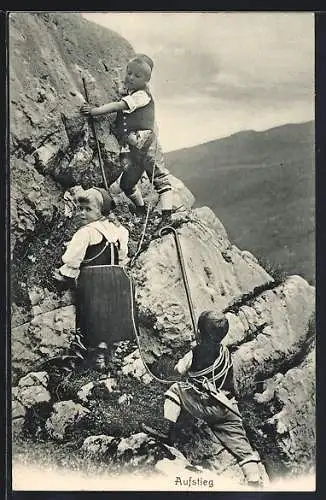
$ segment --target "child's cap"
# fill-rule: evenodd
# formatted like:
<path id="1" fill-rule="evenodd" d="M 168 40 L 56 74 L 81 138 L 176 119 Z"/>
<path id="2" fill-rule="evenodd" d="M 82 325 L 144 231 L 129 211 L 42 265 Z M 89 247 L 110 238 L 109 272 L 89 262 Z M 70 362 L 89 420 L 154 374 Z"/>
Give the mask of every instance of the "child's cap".
<path id="1" fill-rule="evenodd" d="M 110 213 L 116 206 L 115 202 L 109 193 L 105 189 L 101 188 L 94 187 L 84 191 L 78 198 L 78 202 L 88 202 L 94 199 L 98 204 L 100 208 L 103 215 L 109 215 Z"/>
<path id="2" fill-rule="evenodd" d="M 208 337 L 213 340 L 219 342 L 225 337 L 228 332 L 229 328 L 229 324 L 228 320 L 224 314 L 216 311 L 209 310 L 201 313 L 198 320 L 198 328 L 200 332 L 203 337 Z"/>
<path id="3" fill-rule="evenodd" d="M 144 62 L 150 66 L 151 72 L 153 69 L 154 65 L 153 61 L 150 57 L 145 54 L 142 54 L 138 53 L 137 55 L 136 53 L 133 59 L 140 59 Z"/>
<path id="4" fill-rule="evenodd" d="M 133 62 L 141 64 L 145 72 L 148 79 L 149 81 L 154 65 L 153 60 L 148 56 L 145 54 L 135 54 L 135 56 L 133 56 L 129 62 L 129 63 Z"/>

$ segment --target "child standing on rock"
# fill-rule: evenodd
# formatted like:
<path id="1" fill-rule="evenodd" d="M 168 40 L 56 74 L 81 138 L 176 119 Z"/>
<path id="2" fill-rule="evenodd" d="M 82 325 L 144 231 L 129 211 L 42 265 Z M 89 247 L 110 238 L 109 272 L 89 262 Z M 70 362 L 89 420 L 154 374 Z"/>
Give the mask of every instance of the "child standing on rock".
<path id="1" fill-rule="evenodd" d="M 125 81 L 125 92 L 121 99 L 98 107 L 93 107 L 85 103 L 81 108 L 81 112 L 86 115 L 97 116 L 107 113 L 117 113 L 114 132 L 124 152 L 128 151 L 129 162 L 126 169 L 118 180 L 119 187 L 135 205 L 136 214 L 144 214 L 146 210 L 141 192 L 137 184 L 145 170 L 159 195 L 162 211 L 162 217 L 164 221 L 169 219 L 172 211 L 171 186 L 168 176 L 169 173 L 165 167 L 163 153 L 157 138 L 155 122 L 155 107 L 154 100 L 148 87 L 153 67 L 153 61 L 144 54 L 138 54 L 129 61 L 127 65 Z"/>
<path id="2" fill-rule="evenodd" d="M 174 383 L 165 394 L 164 412 L 165 428 L 161 432 L 145 424 L 141 424 L 144 431 L 171 445 L 174 443 L 176 423 L 182 408 L 195 417 L 206 421 L 217 438 L 222 444 L 237 460 L 249 485 L 256 487 L 261 484 L 261 476 L 258 464 L 260 459 L 257 453 L 253 451 L 245 433 L 235 397 L 233 382 L 233 372 L 229 351 L 221 342 L 227 333 L 229 328 L 228 320 L 223 314 L 219 314 L 213 311 L 205 311 L 200 316 L 198 322 L 198 344 L 190 351 L 176 364 L 175 369 L 179 374 L 188 376 L 185 381 Z"/>
<path id="3" fill-rule="evenodd" d="M 79 212 L 83 225 L 73 236 L 68 244 L 65 252 L 62 257 L 63 265 L 54 271 L 53 275 L 57 282 L 73 287 L 76 282 L 77 293 L 76 314 L 77 326 L 81 332 L 83 340 L 91 352 L 95 352 L 95 368 L 105 370 L 105 353 L 107 349 L 111 333 L 108 328 L 107 313 L 105 306 L 105 301 L 110 301 L 115 290 L 107 290 L 105 268 L 109 265 L 118 265 L 123 266 L 128 263 L 128 245 L 129 233 L 127 229 L 119 223 L 116 217 L 112 217 L 111 212 L 115 208 L 115 203 L 111 196 L 102 188 L 91 188 L 87 190 L 81 189 L 76 196 L 79 206 Z M 100 273 L 97 277 L 96 287 L 91 280 L 90 268 L 97 269 Z"/>

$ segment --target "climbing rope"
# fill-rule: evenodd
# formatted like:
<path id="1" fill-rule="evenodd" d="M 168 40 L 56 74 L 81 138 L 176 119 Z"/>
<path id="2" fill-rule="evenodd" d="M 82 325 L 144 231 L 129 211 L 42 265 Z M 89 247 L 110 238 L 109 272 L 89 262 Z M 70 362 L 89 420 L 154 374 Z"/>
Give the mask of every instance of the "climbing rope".
<path id="1" fill-rule="evenodd" d="M 221 345 L 219 356 L 216 359 L 213 364 L 206 368 L 200 371 L 192 372 L 188 372 L 189 379 L 197 380 L 201 385 L 205 386 L 205 383 L 212 382 L 215 390 L 217 392 L 222 388 L 225 382 L 228 372 L 232 365 L 232 363 L 228 349 Z M 217 380 L 221 379 L 217 388 Z M 208 377 L 209 373 L 212 376 Z"/>
<path id="2" fill-rule="evenodd" d="M 151 200 L 149 200 L 147 207 L 145 220 L 143 225 L 143 229 L 138 243 L 137 249 L 135 253 L 129 263 L 129 267 L 132 267 L 136 259 L 140 253 L 142 248 L 143 243 L 146 233 L 151 206 Z M 150 181 L 151 188 L 153 188 L 154 182 L 155 169 L 156 165 L 154 161 L 153 169 L 151 177 L 151 183 Z M 157 143 L 156 145 L 156 153 L 157 151 Z"/>
<path id="3" fill-rule="evenodd" d="M 130 279 L 131 309 L 131 314 L 133 326 L 134 333 L 135 335 L 140 358 L 147 372 L 150 376 L 152 378 L 158 382 L 161 383 L 166 384 L 170 384 L 174 382 L 176 382 L 179 380 L 170 380 L 158 377 L 151 371 L 143 355 L 137 326 L 135 322 L 134 302 L 133 297 L 134 299 L 134 291 L 132 279 Z"/>
<path id="4" fill-rule="evenodd" d="M 160 236 L 167 231 L 171 231 L 173 232 L 177 248 L 177 253 L 181 269 L 184 284 L 191 317 L 194 334 L 194 338 L 196 338 L 196 325 L 194 309 L 193 303 L 191 297 L 189 282 L 187 277 L 183 255 L 181 246 L 179 240 L 177 231 L 171 226 L 165 226 L 159 231 Z M 134 312 L 132 309 L 132 314 L 134 329 L 140 357 L 146 369 L 150 375 L 152 377 L 156 380 L 163 383 L 168 383 L 177 382 L 177 380 L 169 380 L 156 377 L 149 368 L 143 356 L 138 334 L 138 331 L 134 321 Z"/>
<path id="5" fill-rule="evenodd" d="M 221 345 L 220 351 L 219 355 L 211 366 L 200 371 L 188 373 L 188 385 L 200 394 L 202 394 L 201 389 L 205 391 L 210 396 L 218 401 L 223 406 L 237 416 L 241 418 L 241 416 L 237 409 L 233 407 L 231 403 L 222 391 L 227 376 L 229 371 L 232 366 L 232 363 L 229 351 L 225 346 Z M 200 384 L 200 389 L 195 383 Z M 217 380 L 220 380 L 218 386 L 217 385 Z M 207 376 L 211 373 L 210 377 Z"/>

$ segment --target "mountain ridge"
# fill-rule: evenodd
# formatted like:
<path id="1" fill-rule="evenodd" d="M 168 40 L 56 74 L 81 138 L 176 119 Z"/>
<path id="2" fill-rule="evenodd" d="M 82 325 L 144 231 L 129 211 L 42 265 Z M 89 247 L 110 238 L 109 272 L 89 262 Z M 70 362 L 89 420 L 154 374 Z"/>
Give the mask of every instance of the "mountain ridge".
<path id="1" fill-rule="evenodd" d="M 292 122 L 286 123 L 262 130 L 248 129 L 240 130 L 231 134 L 221 137 L 190 146 L 188 146 L 171 150 L 166 153 L 167 154 L 188 150 L 193 148 L 211 144 L 217 141 L 221 141 L 239 136 L 251 134 L 263 134 L 266 132 L 270 132 L 280 130 L 286 127 L 288 128 L 304 127 L 308 124 L 314 126 L 314 120 L 307 120 L 309 121 L 297 122 Z"/>
<path id="2" fill-rule="evenodd" d="M 224 138 L 172 152 L 166 153 L 167 165 L 172 174 L 180 178 L 195 195 L 197 204 L 210 206 L 226 227 L 231 237 L 238 246 L 250 250 L 264 263 L 269 262 L 272 267 L 280 268 L 288 273 L 301 274 L 311 282 L 314 282 L 314 148 L 314 122 L 310 121 L 297 124 L 287 124 L 260 132 L 242 131 Z"/>

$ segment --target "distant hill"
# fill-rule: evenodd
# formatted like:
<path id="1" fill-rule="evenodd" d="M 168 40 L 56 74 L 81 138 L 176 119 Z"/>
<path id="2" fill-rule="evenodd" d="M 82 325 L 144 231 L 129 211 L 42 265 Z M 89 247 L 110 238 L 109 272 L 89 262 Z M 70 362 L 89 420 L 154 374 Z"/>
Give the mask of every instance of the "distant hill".
<path id="1" fill-rule="evenodd" d="M 300 274 L 311 282 L 315 281 L 314 258 L 315 219 L 314 178 L 314 122 L 308 122 L 297 124 L 289 124 L 260 132 L 250 131 L 243 131 L 224 138 L 196 146 L 167 153 L 167 163 L 171 173 L 183 180 L 196 196 L 197 205 L 209 205 L 224 224 L 232 241 L 241 248 L 251 250 L 264 264 L 267 260 L 273 267 L 278 267 L 292 274 Z"/>

